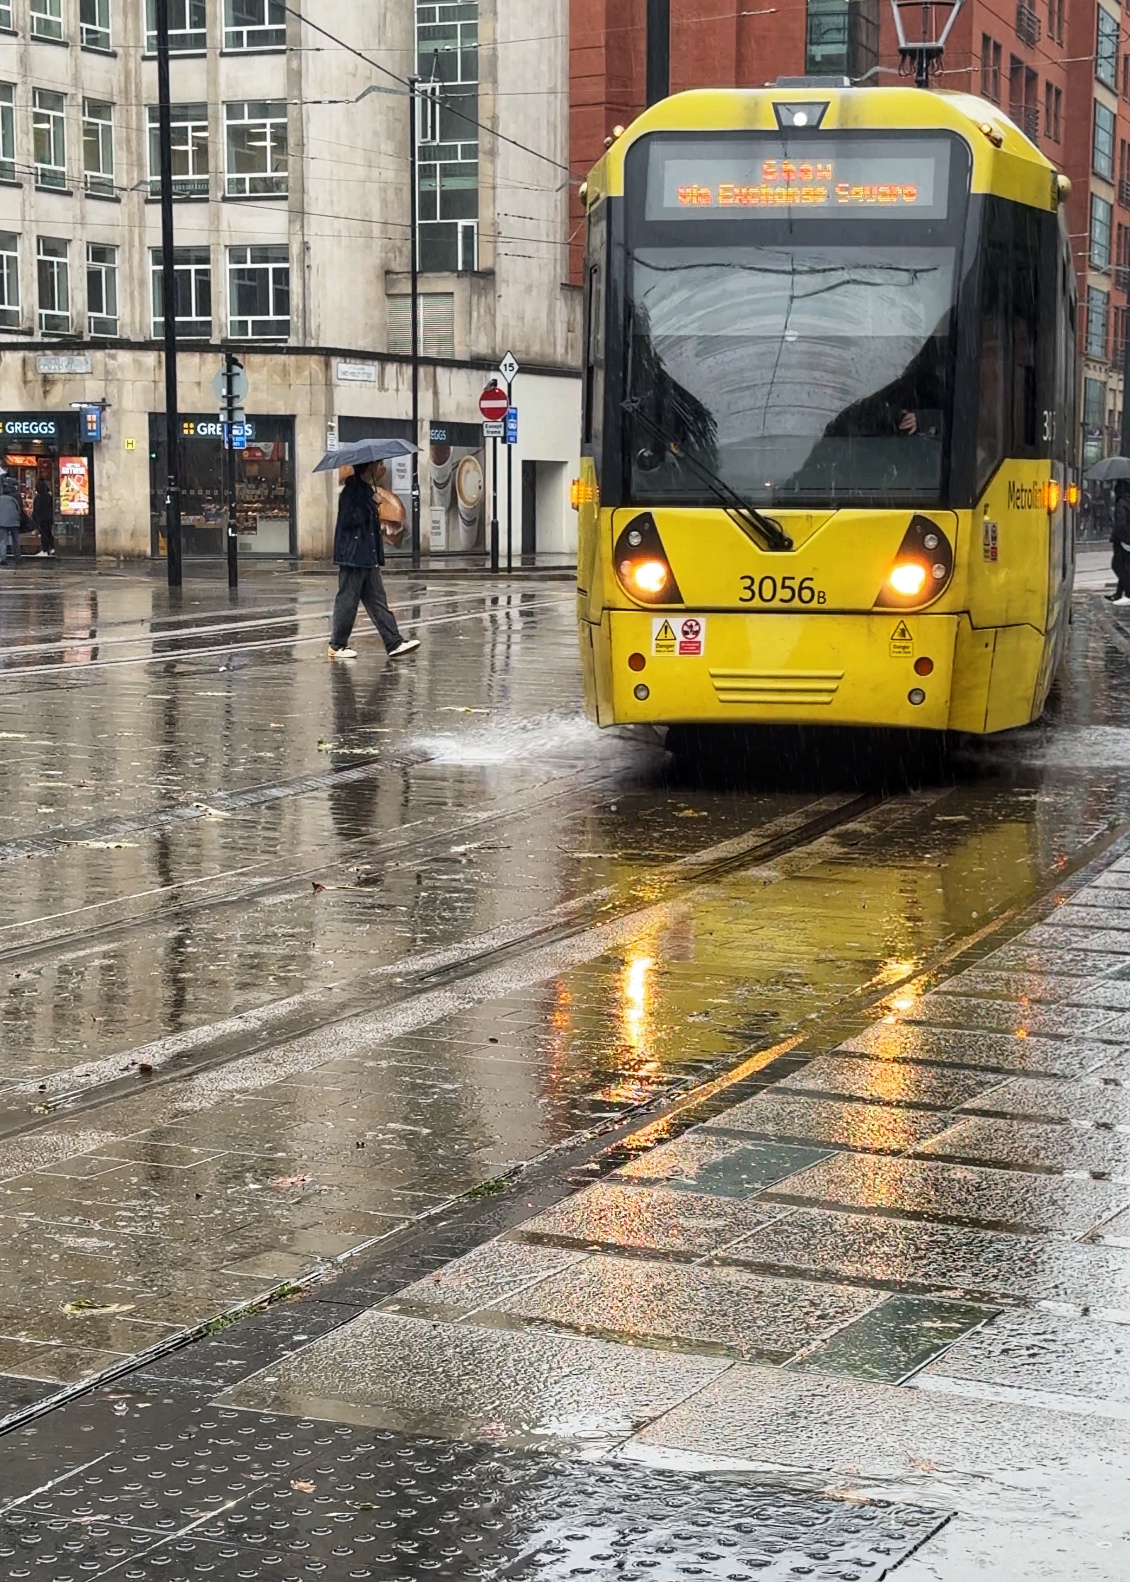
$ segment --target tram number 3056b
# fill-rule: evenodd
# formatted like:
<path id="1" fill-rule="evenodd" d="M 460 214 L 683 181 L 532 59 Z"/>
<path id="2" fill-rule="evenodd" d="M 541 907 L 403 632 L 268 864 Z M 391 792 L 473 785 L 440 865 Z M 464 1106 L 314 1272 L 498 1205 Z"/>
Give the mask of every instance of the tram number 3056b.
<path id="1" fill-rule="evenodd" d="M 739 602 L 784 605 L 819 606 L 827 604 L 826 592 L 817 589 L 813 577 L 797 578 L 787 575 L 780 578 L 770 575 L 758 577 L 747 576 L 741 577 L 742 591 Z"/>

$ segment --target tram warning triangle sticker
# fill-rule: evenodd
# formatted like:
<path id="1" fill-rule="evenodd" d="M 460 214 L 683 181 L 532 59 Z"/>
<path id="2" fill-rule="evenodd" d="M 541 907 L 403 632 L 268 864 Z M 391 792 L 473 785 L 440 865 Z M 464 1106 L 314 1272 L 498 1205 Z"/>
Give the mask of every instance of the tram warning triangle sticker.
<path id="1" fill-rule="evenodd" d="M 900 621 L 891 636 L 890 641 L 890 657 L 913 657 L 914 651 L 914 643 L 912 633 L 905 621 Z"/>
<path id="2" fill-rule="evenodd" d="M 652 647 L 653 655 L 676 655 L 678 644 L 677 633 L 668 619 L 655 619 L 653 623 L 653 642 Z"/>

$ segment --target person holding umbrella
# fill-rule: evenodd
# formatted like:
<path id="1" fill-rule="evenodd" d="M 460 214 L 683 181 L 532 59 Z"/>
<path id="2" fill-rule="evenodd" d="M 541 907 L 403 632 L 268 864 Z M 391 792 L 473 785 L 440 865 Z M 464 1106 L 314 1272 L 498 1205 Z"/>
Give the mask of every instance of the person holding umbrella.
<path id="1" fill-rule="evenodd" d="M 334 561 L 339 570 L 339 584 L 333 614 L 328 657 L 341 660 L 357 657 L 350 641 L 359 606 L 363 603 L 380 636 L 391 659 L 406 656 L 420 647 L 420 641 L 404 637 L 388 604 L 380 569 L 385 559 L 375 491 L 382 471 L 379 464 L 391 454 L 403 454 L 413 449 L 404 441 L 364 441 L 329 453 L 314 471 L 332 470 L 351 464 L 354 470 L 340 492 L 335 532 Z"/>
<path id="2" fill-rule="evenodd" d="M 1109 601 L 1117 605 L 1130 605 L 1130 458 L 1123 456 L 1111 456 L 1103 459 L 1089 468 L 1084 476 L 1089 483 L 1114 484 L 1111 537 L 1113 552 L 1112 565 L 1117 581 L 1115 592 L 1107 596 Z"/>

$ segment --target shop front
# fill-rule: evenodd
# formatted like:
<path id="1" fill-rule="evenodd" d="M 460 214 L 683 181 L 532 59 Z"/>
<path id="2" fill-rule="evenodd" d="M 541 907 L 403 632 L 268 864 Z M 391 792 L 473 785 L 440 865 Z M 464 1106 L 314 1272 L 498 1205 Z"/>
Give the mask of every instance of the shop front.
<path id="1" fill-rule="evenodd" d="M 38 481 L 45 480 L 51 489 L 54 506 L 54 541 L 58 555 L 93 555 L 95 550 L 95 527 L 93 445 L 81 443 L 80 412 L 0 413 L 0 465 L 17 480 L 29 522 Z M 34 553 L 39 549 L 38 535 L 30 532 L 23 540 L 24 553 Z"/>
<path id="2" fill-rule="evenodd" d="M 289 556 L 296 554 L 296 518 L 294 417 L 253 416 L 247 420 L 247 449 L 232 452 L 236 523 L 240 555 Z M 183 551 L 186 557 L 206 558 L 226 556 L 226 511 L 224 457 L 221 426 L 214 416 L 192 415 L 181 419 L 181 510 Z M 165 500 L 167 469 L 164 414 L 149 414 L 152 555 L 165 556 Z"/>

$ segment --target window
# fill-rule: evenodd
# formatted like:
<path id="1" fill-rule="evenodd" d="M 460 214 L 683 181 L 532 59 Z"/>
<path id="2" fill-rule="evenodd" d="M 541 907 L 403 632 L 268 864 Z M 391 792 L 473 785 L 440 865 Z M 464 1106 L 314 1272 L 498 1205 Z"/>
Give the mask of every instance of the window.
<path id="1" fill-rule="evenodd" d="M 39 310 L 39 327 L 42 333 L 68 333 L 71 327 L 70 318 L 68 244 L 65 240 L 40 237 L 37 242 L 37 267 Z"/>
<path id="2" fill-rule="evenodd" d="M 225 48 L 232 50 L 245 50 L 286 48 L 286 0 L 225 0 L 225 27 L 224 40 Z"/>
<path id="3" fill-rule="evenodd" d="M 83 47 L 106 50 L 111 49 L 110 10 L 110 0 L 80 0 L 80 39 Z"/>
<path id="4" fill-rule="evenodd" d="M 0 180 L 12 182 L 16 180 L 15 154 L 14 86 L 7 84 L 0 84 Z"/>
<path id="5" fill-rule="evenodd" d="M 421 293 L 418 299 L 418 343 L 422 355 L 431 357 L 454 358 L 454 293 Z M 388 299 L 388 351 L 395 355 L 408 356 L 411 349 L 411 298 L 407 296 L 393 296 Z"/>
<path id="6" fill-rule="evenodd" d="M 12 30 L 13 25 L 11 0 L 0 0 L 0 28 Z"/>
<path id="7" fill-rule="evenodd" d="M 84 185 L 88 192 L 111 196 L 114 191 L 114 149 L 112 108 L 108 103 L 87 99 L 83 100 L 83 139 Z"/>
<path id="8" fill-rule="evenodd" d="M 1094 106 L 1092 163 L 1095 173 L 1109 181 L 1114 180 L 1115 112 L 1097 101 Z"/>
<path id="9" fill-rule="evenodd" d="M 207 247 L 186 247 L 174 249 L 176 327 L 178 337 L 210 340 L 212 335 L 211 257 Z M 151 250 L 151 271 L 154 338 L 161 339 L 164 334 L 164 309 L 162 255 L 160 248 Z"/>
<path id="10" fill-rule="evenodd" d="M 207 43 L 207 0 L 169 0 L 169 18 L 170 50 L 176 52 L 205 51 Z M 156 0 L 146 0 L 147 26 L 147 50 L 151 53 L 156 53 L 157 43 Z"/>
<path id="11" fill-rule="evenodd" d="M 855 0 L 850 5 L 841 0 L 807 0 L 806 35 L 806 72 L 810 74 L 834 74 L 859 79 L 871 73 L 878 64 L 879 6 L 874 0 Z"/>
<path id="12" fill-rule="evenodd" d="M 226 106 L 227 135 L 226 140 L 226 190 L 229 195 L 287 194 L 288 147 L 287 106 L 285 102 L 237 102 Z"/>
<path id="13" fill-rule="evenodd" d="M 479 164 L 478 127 L 478 6 L 465 0 L 416 0 L 417 71 L 421 81 L 419 108 L 420 159 L 419 170 L 419 244 L 421 268 L 425 271 L 471 271 L 478 267 Z"/>
<path id="14" fill-rule="evenodd" d="M 1109 306 L 1109 293 L 1093 285 L 1087 287 L 1087 306 L 1084 348 L 1086 356 L 1106 361 L 1107 357 Z"/>
<path id="15" fill-rule="evenodd" d="M 173 188 L 177 197 L 207 196 L 209 191 L 209 133 L 207 104 L 176 104 L 171 107 Z M 159 109 L 152 105 L 148 111 L 149 137 L 149 175 L 151 196 L 160 195 Z"/>
<path id="16" fill-rule="evenodd" d="M 983 33 L 981 41 L 981 92 L 982 96 L 996 103 L 1000 103 L 1002 60 L 1002 46 L 988 35 Z"/>
<path id="17" fill-rule="evenodd" d="M 1048 0 L 1048 31 L 1049 39 L 1053 42 L 1062 43 L 1064 38 L 1065 0 Z"/>
<path id="18" fill-rule="evenodd" d="M 97 244 L 87 244 L 87 324 L 90 337 L 118 335 L 117 266 L 118 249 L 113 246 Z"/>
<path id="19" fill-rule="evenodd" d="M 1111 264 L 1111 250 L 1113 215 L 1113 206 L 1099 195 L 1092 193 L 1090 201 L 1090 263 L 1095 270 L 1109 271 Z"/>
<path id="20" fill-rule="evenodd" d="M 290 271 L 288 246 L 283 245 L 232 247 L 228 250 L 229 287 L 229 327 L 232 338 L 260 338 L 283 339 L 290 334 Z"/>
<path id="21" fill-rule="evenodd" d="M 36 184 L 41 187 L 66 188 L 65 129 L 65 100 L 62 94 L 36 88 L 33 92 L 33 136 Z"/>
<path id="22" fill-rule="evenodd" d="M 1100 4 L 1097 8 L 1097 25 L 1095 67 L 1095 75 L 1098 80 L 1113 90 L 1117 90 L 1118 76 L 1118 50 L 1120 26 L 1117 16 L 1111 14 Z"/>
<path id="23" fill-rule="evenodd" d="M 19 264 L 17 234 L 0 232 L 0 326 L 7 328 L 19 327 L 20 321 Z"/>
<path id="24" fill-rule="evenodd" d="M 30 0 L 30 31 L 33 38 L 59 40 L 63 39 L 62 0 Z"/>
<path id="25" fill-rule="evenodd" d="M 1061 139 L 1062 125 L 1062 91 L 1048 82 L 1045 85 L 1044 128 L 1046 138 L 1050 141 L 1058 143 Z"/>

